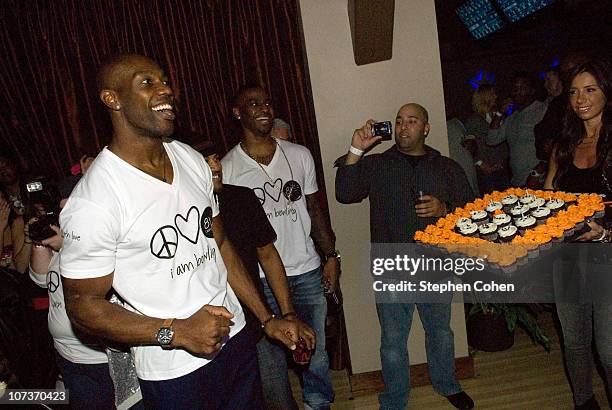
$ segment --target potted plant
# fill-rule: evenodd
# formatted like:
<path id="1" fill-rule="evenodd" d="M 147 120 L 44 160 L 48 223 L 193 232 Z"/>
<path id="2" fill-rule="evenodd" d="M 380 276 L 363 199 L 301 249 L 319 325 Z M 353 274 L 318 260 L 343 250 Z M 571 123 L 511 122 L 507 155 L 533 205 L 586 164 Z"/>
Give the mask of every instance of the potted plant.
<path id="1" fill-rule="evenodd" d="M 532 305 L 524 304 L 489 303 L 477 303 L 470 306 L 467 316 L 467 322 L 468 344 L 477 350 L 490 351 L 501 351 L 510 348 L 514 342 L 514 331 L 518 325 L 525 329 L 534 342 L 543 346 L 546 351 L 550 351 L 551 343 L 548 337 L 537 321 L 537 313 Z"/>

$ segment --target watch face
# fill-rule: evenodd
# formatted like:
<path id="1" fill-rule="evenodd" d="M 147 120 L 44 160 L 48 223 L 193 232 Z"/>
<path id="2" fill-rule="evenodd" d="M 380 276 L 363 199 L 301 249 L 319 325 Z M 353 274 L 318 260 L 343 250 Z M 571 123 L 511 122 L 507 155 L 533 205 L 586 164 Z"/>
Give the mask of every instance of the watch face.
<path id="1" fill-rule="evenodd" d="M 157 334 L 157 340 L 160 345 L 168 345 L 172 342 L 173 338 L 174 332 L 171 328 L 167 328 L 163 327 L 165 328 L 160 328 Z"/>

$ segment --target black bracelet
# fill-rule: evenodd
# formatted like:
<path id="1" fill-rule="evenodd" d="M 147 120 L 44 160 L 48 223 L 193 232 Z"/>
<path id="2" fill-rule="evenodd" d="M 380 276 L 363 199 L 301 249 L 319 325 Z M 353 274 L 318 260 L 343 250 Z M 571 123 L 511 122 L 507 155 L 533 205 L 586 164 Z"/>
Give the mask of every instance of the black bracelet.
<path id="1" fill-rule="evenodd" d="M 297 317 L 297 316 L 296 312 L 292 311 L 290 311 L 282 315 L 282 318 L 285 319 L 288 317 L 293 316 Z"/>
<path id="2" fill-rule="evenodd" d="M 276 318 L 276 316 L 275 314 L 271 314 L 270 316 L 261 323 L 261 328 L 264 329 L 265 329 L 266 325 L 272 320 Z"/>

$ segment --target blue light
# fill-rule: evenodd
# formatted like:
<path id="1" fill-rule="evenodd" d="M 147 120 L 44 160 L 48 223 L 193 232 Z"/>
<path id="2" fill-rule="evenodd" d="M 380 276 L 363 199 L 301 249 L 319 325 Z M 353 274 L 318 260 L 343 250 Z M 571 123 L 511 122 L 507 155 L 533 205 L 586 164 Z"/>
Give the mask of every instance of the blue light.
<path id="1" fill-rule="evenodd" d="M 495 77 L 493 73 L 487 73 L 484 69 L 480 69 L 477 75 L 469 80 L 472 89 L 476 89 L 478 88 L 480 84 L 485 83 L 494 84 Z"/>
<path id="2" fill-rule="evenodd" d="M 560 63 L 560 59 L 558 58 L 554 58 L 551 64 L 551 68 L 555 68 L 559 67 Z"/>
<path id="3" fill-rule="evenodd" d="M 542 72 L 539 72 L 538 76 L 540 77 L 538 78 L 545 79 L 546 75 L 546 71 L 541 71 Z"/>

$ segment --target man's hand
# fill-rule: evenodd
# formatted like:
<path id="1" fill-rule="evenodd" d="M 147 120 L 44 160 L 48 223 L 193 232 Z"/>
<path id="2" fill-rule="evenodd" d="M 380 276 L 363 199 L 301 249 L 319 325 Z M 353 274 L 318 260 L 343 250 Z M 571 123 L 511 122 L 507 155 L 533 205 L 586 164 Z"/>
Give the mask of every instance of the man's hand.
<path id="1" fill-rule="evenodd" d="M 63 242 L 63 238 L 59 227 L 51 224 L 50 228 L 57 234 L 53 236 L 45 239 L 40 243 L 53 249 L 54 251 L 59 252 L 62 246 Z"/>
<path id="2" fill-rule="evenodd" d="M 298 319 L 284 319 L 274 318 L 268 322 L 264 328 L 265 333 L 271 338 L 279 341 L 286 345 L 291 350 L 295 350 L 298 341 L 300 337 L 303 338 L 306 344 L 309 349 L 314 349 L 316 343 L 315 332 L 308 326 Z"/>
<path id="3" fill-rule="evenodd" d="M 210 355 L 220 350 L 222 345 L 222 339 L 229 335 L 233 314 L 224 307 L 220 306 L 205 305 L 199 310 L 187 319 L 176 319 L 173 325 L 175 336 L 173 347 L 181 347 L 196 355 Z"/>
<path id="4" fill-rule="evenodd" d="M 337 258 L 331 257 L 327 259 L 324 265 L 323 270 L 322 280 L 321 281 L 326 293 L 333 293 L 337 288 L 339 280 L 340 270 L 340 264 Z"/>
<path id="5" fill-rule="evenodd" d="M 591 221 L 587 222 L 587 223 L 591 230 L 581 235 L 577 238 L 576 237 L 576 241 L 593 241 L 594 239 L 601 238 L 603 233 L 604 233 L 604 228 L 600 225 L 595 222 Z"/>
<path id="6" fill-rule="evenodd" d="M 435 197 L 430 195 L 425 195 L 421 197 L 422 202 L 415 205 L 416 213 L 418 217 L 440 217 L 445 215 L 447 211 L 446 204 Z"/>
<path id="7" fill-rule="evenodd" d="M 356 129 L 352 137 L 351 145 L 354 147 L 363 151 L 366 151 L 382 139 L 382 136 L 372 136 L 372 125 L 376 122 L 370 118 L 365 124 L 362 128 Z"/>

